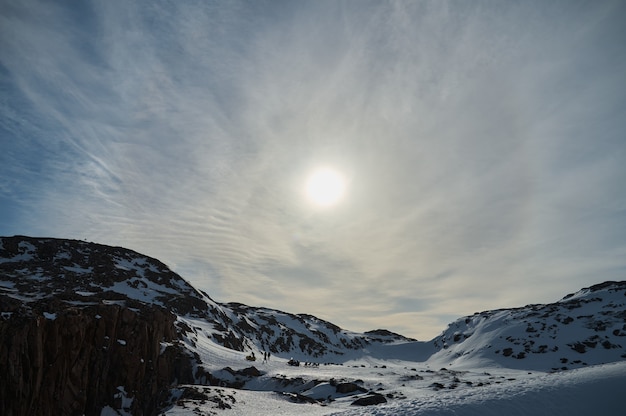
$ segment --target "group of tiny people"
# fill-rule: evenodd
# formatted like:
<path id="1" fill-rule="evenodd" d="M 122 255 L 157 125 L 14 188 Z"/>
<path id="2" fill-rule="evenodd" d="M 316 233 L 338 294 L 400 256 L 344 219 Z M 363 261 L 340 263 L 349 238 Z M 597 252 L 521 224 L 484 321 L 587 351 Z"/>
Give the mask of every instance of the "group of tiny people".
<path id="1" fill-rule="evenodd" d="M 256 361 L 256 357 L 254 352 L 252 351 L 251 350 L 251 354 L 247 356 L 246 355 L 246 360 L 251 361 Z M 263 363 L 266 363 L 270 358 L 270 352 L 265 352 L 264 350 L 263 355 Z"/>
<path id="2" fill-rule="evenodd" d="M 270 359 L 270 352 L 265 352 L 264 350 L 263 355 L 263 363 L 267 363 Z M 294 366 L 300 366 L 300 362 L 291 358 L 288 362 L 287 364 Z M 252 351 L 250 355 L 246 356 L 247 361 L 255 361 L 256 357 L 253 351 Z M 304 366 L 319 367 L 319 363 L 308 362 L 304 362 Z"/>

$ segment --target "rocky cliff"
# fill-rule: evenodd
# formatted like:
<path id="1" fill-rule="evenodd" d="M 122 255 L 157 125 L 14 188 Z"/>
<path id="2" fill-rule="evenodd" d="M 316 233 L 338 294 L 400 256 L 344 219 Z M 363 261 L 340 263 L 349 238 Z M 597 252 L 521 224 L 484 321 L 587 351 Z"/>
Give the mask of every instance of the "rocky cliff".
<path id="1" fill-rule="evenodd" d="M 236 351 L 269 351 L 278 356 L 317 357 L 328 355 L 336 357 L 374 343 L 387 343 L 409 339 L 383 330 L 364 334 L 352 333 L 310 315 L 296 315 L 265 308 L 256 308 L 238 304 L 220 304 L 194 288 L 159 261 L 127 249 L 73 240 L 17 236 L 0 238 L 0 370 L 4 380 L 0 387 L 0 415 L 97 415 L 107 406 L 136 415 L 156 414 L 169 395 L 170 387 L 182 383 L 223 383 L 207 371 L 194 346 L 199 342 L 210 341 Z M 207 326 L 207 332 L 201 334 L 190 322 L 204 322 Z"/>
<path id="2" fill-rule="evenodd" d="M 246 361 L 247 354 L 261 356 L 267 351 L 286 360 L 291 357 L 309 363 L 340 363 L 364 357 L 424 361 L 434 366 L 463 366 L 465 361 L 493 363 L 505 367 L 544 370 L 563 370 L 626 359 L 626 282 L 606 282 L 580 291 L 552 304 L 482 312 L 456 320 L 439 336 L 429 342 L 420 342 L 383 330 L 360 333 L 350 332 L 310 315 L 289 313 L 234 303 L 219 303 L 194 288 L 159 261 L 127 249 L 71 240 L 16 236 L 0 238 L 0 415 L 101 415 L 103 409 L 122 415 L 155 415 L 172 401 L 186 396 L 181 384 L 206 384 L 243 388 L 263 374 Z M 270 378 L 263 383 L 279 386 L 287 380 Z M 227 367 L 239 363 L 247 368 Z"/>
<path id="3" fill-rule="evenodd" d="M 155 414 L 159 404 L 168 397 L 168 389 L 173 381 L 193 383 L 193 358 L 181 347 L 175 344 L 163 349 L 163 342 L 174 343 L 177 339 L 174 315 L 156 307 L 143 308 L 139 310 L 115 304 L 101 304 L 83 307 L 67 305 L 48 305 L 45 309 L 53 312 L 13 310 L 11 318 L 0 320 L 0 359 L 3 382 L 0 391 L 0 413 L 4 415 L 97 415 L 105 405 L 118 409 L 124 409 L 133 414 Z M 0 306 L 4 312 L 8 309 L 3 302 Z"/>
<path id="4" fill-rule="evenodd" d="M 175 324 L 177 316 L 158 299 L 166 297 L 170 280 L 165 266 L 148 261 L 132 251 L 74 241 L 14 237 L 2 239 L 0 247 L 0 340 L 0 371 L 3 381 L 0 387 L 0 415 L 99 415 L 102 408 L 109 406 L 136 415 L 155 414 L 163 400 L 167 399 L 170 386 L 175 382 L 186 383 L 193 382 L 196 359 L 179 341 L 179 330 Z M 138 269 L 146 279 L 144 290 L 153 282 L 155 286 L 144 293 L 148 295 L 144 301 L 115 291 L 116 286 L 138 277 Z M 186 300 L 186 307 L 193 308 L 194 300 Z M 131 267 L 134 261 L 143 267 Z M 164 284 L 156 287 L 159 280 Z"/>

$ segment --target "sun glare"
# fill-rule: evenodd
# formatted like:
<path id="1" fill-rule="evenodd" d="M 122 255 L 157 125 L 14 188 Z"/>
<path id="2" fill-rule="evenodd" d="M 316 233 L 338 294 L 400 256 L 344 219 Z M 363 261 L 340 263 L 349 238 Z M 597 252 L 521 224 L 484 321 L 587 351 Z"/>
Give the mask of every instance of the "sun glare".
<path id="1" fill-rule="evenodd" d="M 306 186 L 306 193 L 309 200 L 319 206 L 324 207 L 332 206 L 338 202 L 344 194 L 346 182 L 342 174 L 335 170 L 328 168 L 321 168 L 311 173 L 308 178 Z"/>

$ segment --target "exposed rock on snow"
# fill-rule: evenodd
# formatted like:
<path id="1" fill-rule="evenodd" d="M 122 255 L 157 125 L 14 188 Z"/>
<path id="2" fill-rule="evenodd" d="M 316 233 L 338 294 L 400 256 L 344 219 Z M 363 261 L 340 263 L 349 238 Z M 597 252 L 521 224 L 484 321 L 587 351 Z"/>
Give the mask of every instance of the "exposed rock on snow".
<path id="1" fill-rule="evenodd" d="M 159 261 L 129 250 L 80 241 L 17 236 L 2 238 L 0 247 L 0 332 L 3 342 L 0 346 L 0 370 L 6 375 L 0 391 L 0 414 L 94 414 L 103 407 L 120 408 L 118 386 L 125 386 L 132 414 L 154 414 L 166 396 L 171 383 L 193 383 L 197 381 L 241 387 L 258 373 L 247 370 L 237 375 L 241 380 L 231 381 L 212 376 L 201 364 L 195 347 L 198 339 L 209 340 L 238 351 L 253 350 L 310 358 L 331 354 L 341 356 L 348 350 L 356 350 L 372 342 L 390 342 L 404 338 L 394 334 L 374 334 L 378 339 L 373 341 L 367 335 L 352 333 L 309 315 L 295 315 L 263 308 L 253 308 L 238 304 L 221 305 L 195 289 Z M 201 333 L 181 317 L 199 320 L 208 324 Z"/>
<path id="2" fill-rule="evenodd" d="M 545 305 L 529 305 L 525 307 L 487 311 L 461 318 L 450 324 L 447 330 L 432 341 L 439 351 L 434 355 L 441 361 L 460 365 L 478 358 L 496 363 L 505 367 L 556 371 L 626 359 L 626 282 L 605 282 L 566 296 L 560 301 Z"/>
<path id="3" fill-rule="evenodd" d="M 380 404 L 387 402 L 386 398 L 382 395 L 377 393 L 372 393 L 368 395 L 360 398 L 351 403 L 355 406 L 368 406 Z"/>
<path id="4" fill-rule="evenodd" d="M 169 414 L 183 414 L 191 408 L 203 413 L 234 408 L 250 401 L 270 409 L 284 398 L 303 404 L 312 415 L 330 413 L 323 407 L 401 403 L 413 391 L 433 393 L 479 391 L 521 382 L 517 377 L 535 378 L 529 370 L 554 372 L 626 360 L 626 282 L 607 282 L 587 288 L 551 304 L 482 312 L 458 319 L 431 342 L 420 342 L 383 329 L 362 333 L 350 332 L 310 315 L 289 313 L 234 303 L 220 304 L 196 289 L 157 260 L 126 249 L 78 241 L 17 236 L 0 238 L 0 367 L 4 382 L 0 386 L 0 413 L 13 415 L 50 414 L 156 414 L 166 408 Z M 480 366 L 521 371 L 513 377 L 476 370 Z M 299 367 L 288 367 L 287 361 L 301 362 Z M 255 356 L 254 366 L 244 358 Z M 262 394 L 258 392 L 278 392 L 282 395 Z"/>

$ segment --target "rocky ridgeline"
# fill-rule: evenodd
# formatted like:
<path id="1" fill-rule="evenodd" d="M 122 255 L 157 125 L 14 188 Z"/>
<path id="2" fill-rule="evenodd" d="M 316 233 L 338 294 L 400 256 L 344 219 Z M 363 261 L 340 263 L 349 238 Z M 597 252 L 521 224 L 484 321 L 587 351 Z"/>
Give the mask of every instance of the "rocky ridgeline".
<path id="1" fill-rule="evenodd" d="M 296 315 L 265 308 L 254 308 L 239 304 L 219 304 L 204 293 L 195 289 L 161 262 L 127 249 L 73 240 L 16 236 L 0 238 L 0 335 L 3 342 L 0 346 L 0 371 L 6 375 L 0 388 L 0 415 L 99 414 L 99 409 L 108 406 L 135 414 L 155 414 L 168 398 L 172 383 L 192 383 L 225 384 L 205 370 L 193 347 L 196 330 L 177 317 L 201 319 L 212 324 L 211 340 L 223 346 L 237 351 L 266 350 L 280 356 L 319 357 L 326 354 L 342 355 L 346 351 L 359 349 L 372 342 L 391 342 L 408 339 L 384 330 L 363 334 L 353 333 L 309 315 Z"/>
<path id="2" fill-rule="evenodd" d="M 307 314 L 291 314 L 267 308 L 252 307 L 237 303 L 228 303 L 223 306 L 230 312 L 222 327 L 218 328 L 222 334 L 227 333 L 232 339 L 243 340 L 242 344 L 233 346 L 239 350 L 249 349 L 263 351 L 269 351 L 275 355 L 308 359 L 331 355 L 341 356 L 347 351 L 359 350 L 374 342 L 385 343 L 415 341 L 386 330 L 369 331 L 363 334 L 348 332 L 331 323 Z M 223 344 L 233 348 L 232 342 L 228 345 L 225 339 L 219 339 L 223 336 L 219 334 L 213 337 Z"/>
<path id="3" fill-rule="evenodd" d="M 46 303 L 51 301 L 77 305 L 92 305 L 107 301 L 134 307 L 150 304 L 164 307 L 176 314 L 206 314 L 209 307 L 204 296 L 158 260 L 144 256 L 131 250 L 74 240 L 30 238 L 18 236 L 2 238 L 0 244 L 0 268 L 5 284 L 0 287 L 6 295 L 19 300 L 29 309 L 41 310 Z"/>
<path id="4" fill-rule="evenodd" d="M 289 313 L 234 303 L 223 304 L 215 302 L 205 293 L 197 290 L 159 261 L 130 250 L 80 241 L 16 236 L 0 238 L 0 371 L 0 415 L 98 415 L 106 406 L 134 415 L 153 415 L 173 400 L 213 400 L 218 408 L 227 408 L 234 398 L 217 391 L 208 396 L 180 386 L 188 383 L 240 388 L 261 374 L 254 366 L 242 369 L 220 368 L 201 360 L 202 346 L 211 341 L 239 352 L 269 351 L 275 356 L 311 362 L 331 362 L 358 356 L 355 352 L 376 345 L 399 344 L 403 347 L 422 348 L 425 344 L 385 330 L 353 333 L 310 315 Z M 552 304 L 483 312 L 459 319 L 427 346 L 435 352 L 428 361 L 462 366 L 464 360 L 478 358 L 512 368 L 560 370 L 626 359 L 626 282 L 607 282 L 580 291 Z M 306 380 L 271 380 L 284 392 L 284 382 L 295 383 L 286 390 L 298 401 Z"/>
<path id="5" fill-rule="evenodd" d="M 433 341 L 440 357 L 446 357 L 452 363 L 460 363 L 465 359 L 479 356 L 498 363 L 505 367 L 544 370 L 564 370 L 626 359 L 626 282 L 605 282 L 569 295 L 556 303 L 529 305 L 524 307 L 481 312 L 461 318 L 449 325 L 448 329 Z"/>
<path id="6" fill-rule="evenodd" d="M 76 241 L 13 237 L 2 239 L 0 247 L 0 339 L 0 364 L 3 380 L 0 390 L 0 415 L 18 415 L 99 414 L 104 405 L 119 409 L 126 407 L 131 414 L 156 414 L 161 401 L 168 398 L 171 381 L 194 382 L 195 357 L 180 343 L 175 312 L 190 311 L 206 306 L 191 292 L 185 293 L 185 298 L 169 297 L 169 292 L 184 293 L 175 275 L 160 263 L 128 250 Z M 139 291 L 127 296 L 120 288 L 127 284 Z M 150 303 L 137 294 L 142 290 L 150 294 Z M 155 285 L 148 291 L 151 281 Z"/>

